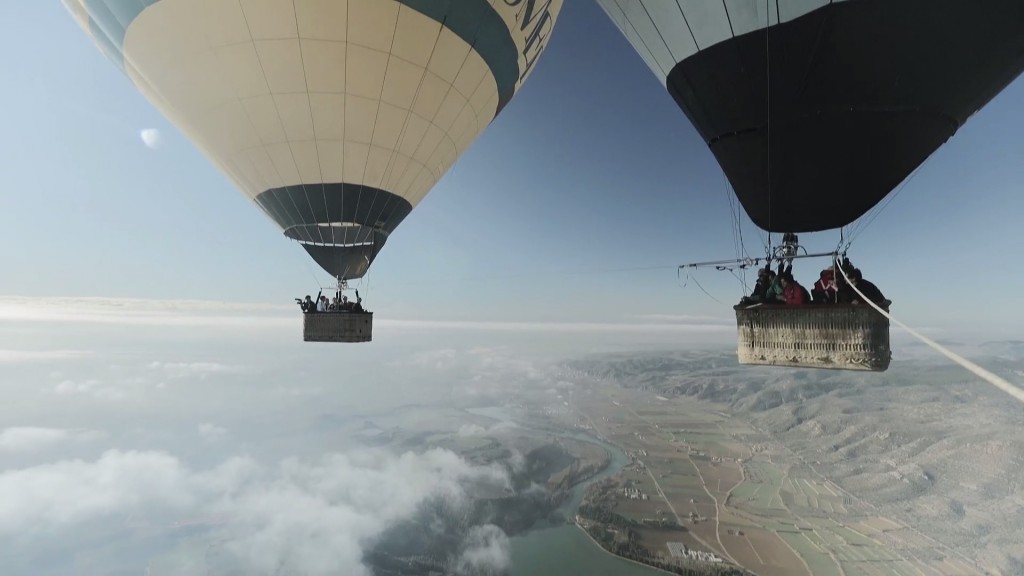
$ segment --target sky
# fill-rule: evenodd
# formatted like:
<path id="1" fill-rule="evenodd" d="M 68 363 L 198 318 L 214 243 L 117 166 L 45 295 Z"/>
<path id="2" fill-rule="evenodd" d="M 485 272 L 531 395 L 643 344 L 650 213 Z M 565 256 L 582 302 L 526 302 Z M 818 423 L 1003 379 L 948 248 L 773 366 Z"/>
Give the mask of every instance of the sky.
<path id="1" fill-rule="evenodd" d="M 674 266 L 688 262 L 735 257 L 727 188 L 720 168 L 684 115 L 594 1 L 566 2 L 548 50 L 519 94 L 397 230 L 362 284 L 372 310 L 394 319 L 618 321 L 631 314 L 708 315 L 725 318 L 744 287 L 729 273 L 703 270 L 695 281 L 682 285 Z M 119 70 L 104 58 L 58 2 L 0 2 L 0 40 L 7 88 L 0 96 L 5 113 L 5 136 L 0 143 L 0 171 L 3 175 L 0 245 L 5 273 L 0 278 L 0 294 L 22 296 L 88 296 L 288 303 L 329 279 L 140 95 Z M 1013 305 L 1024 276 L 1011 249 L 1024 239 L 1018 220 L 1024 199 L 1018 192 L 1024 171 L 1024 81 L 1016 81 L 975 116 L 938 151 L 856 240 L 849 255 L 895 303 L 892 311 L 911 325 L 1012 332 L 1023 318 Z M 752 256 L 763 254 L 763 235 L 744 217 L 744 245 Z M 839 240 L 836 231 L 802 236 L 812 250 L 832 250 Z M 807 262 L 796 270 L 806 284 L 814 281 L 819 262 Z"/>

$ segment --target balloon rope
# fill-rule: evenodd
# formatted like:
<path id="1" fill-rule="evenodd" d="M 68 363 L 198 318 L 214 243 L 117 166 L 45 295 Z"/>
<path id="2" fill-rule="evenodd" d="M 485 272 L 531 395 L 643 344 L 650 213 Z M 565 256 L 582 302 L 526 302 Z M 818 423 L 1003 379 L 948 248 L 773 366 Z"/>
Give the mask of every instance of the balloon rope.
<path id="1" fill-rule="evenodd" d="M 696 276 L 692 276 L 693 280 L 700 290 L 712 300 L 719 304 L 726 305 L 716 298 L 705 289 L 703 287 L 699 282 Z M 689 270 L 688 273 L 689 276 Z"/>
<path id="2" fill-rule="evenodd" d="M 307 222 L 297 204 L 291 194 L 288 195 L 292 203 L 304 226 L 298 229 L 308 237 L 306 239 L 311 242 L 316 242 L 307 229 L 309 225 L 315 224 L 315 217 L 313 222 Z M 300 182 L 301 187 L 306 198 L 309 209 L 311 215 L 315 214 L 309 195 L 304 182 Z M 254 37 L 250 24 L 243 11 L 242 17 L 247 29 L 250 38 Z M 292 161 L 295 166 L 299 166 L 295 156 L 294 150 L 290 145 L 288 147 Z M 258 59 L 261 72 L 265 80 L 268 77 L 262 60 Z M 279 109 L 274 106 L 278 121 L 283 126 L 285 125 Z M 327 244 L 323 236 L 322 227 L 317 226 L 316 229 L 321 239 L 321 243 Z M 283 178 L 280 184 L 284 184 Z"/>
<path id="3" fill-rule="evenodd" d="M 851 282 L 849 277 L 837 259 L 836 266 L 841 272 L 847 283 L 863 300 L 888 319 L 922 342 L 957 364 L 1018 400 L 1024 404 L 1024 391 L 1006 380 L 968 360 L 914 330 L 905 324 L 894 318 L 890 314 L 868 298 Z"/>
<path id="4" fill-rule="evenodd" d="M 322 287 L 321 280 L 316 274 L 314 270 L 309 263 L 309 259 L 305 257 L 302 258 L 304 266 L 313 278 L 315 283 L 318 287 Z M 295 242 L 298 243 L 298 241 Z"/>
<path id="5" fill-rule="evenodd" d="M 304 56 L 302 50 L 299 51 L 300 61 L 300 69 L 304 71 L 304 86 L 306 94 L 306 102 L 309 112 L 308 119 L 312 128 L 314 149 L 317 156 L 317 167 L 322 197 L 324 202 L 326 222 L 331 223 L 326 191 L 324 184 L 323 170 L 323 166 L 319 159 L 321 158 L 320 153 L 319 143 L 313 111 L 309 86 L 309 76 L 305 72 Z M 317 226 L 317 229 L 324 244 L 334 244 L 335 227 L 331 226 L 327 227 L 330 233 L 330 243 L 324 237 L 323 231 L 324 226 Z M 301 182 L 303 186 L 303 190 L 310 205 L 312 224 L 317 224 L 316 212 L 313 209 L 312 204 L 308 192 L 305 187 L 305 183 Z M 297 29 L 299 29 L 297 10 L 295 10 L 293 5 L 293 20 Z M 294 163 L 294 150 L 292 153 Z M 291 149 L 290 143 L 288 148 Z M 280 118 L 279 110 L 278 114 Z"/>
<path id="6" fill-rule="evenodd" d="M 770 29 L 770 9 L 769 0 L 765 0 L 766 6 L 766 21 L 765 36 L 766 58 L 766 106 L 767 110 L 766 119 L 767 144 L 766 159 L 768 202 L 768 246 L 771 247 L 772 211 L 772 193 L 771 170 L 771 161 L 770 157 L 771 149 L 771 132 L 770 128 L 771 120 L 770 95 L 771 86 L 770 53 L 769 35 Z"/>

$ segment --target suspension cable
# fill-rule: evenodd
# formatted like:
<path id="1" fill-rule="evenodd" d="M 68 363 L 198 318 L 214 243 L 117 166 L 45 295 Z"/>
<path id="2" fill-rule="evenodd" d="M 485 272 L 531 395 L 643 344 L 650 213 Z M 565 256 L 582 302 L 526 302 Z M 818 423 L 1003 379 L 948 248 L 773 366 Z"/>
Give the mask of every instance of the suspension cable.
<path id="1" fill-rule="evenodd" d="M 688 284 L 690 279 L 692 279 L 699 289 L 712 300 L 719 304 L 726 305 L 716 298 L 707 291 L 703 287 L 694 275 L 693 277 L 687 267 L 687 277 L 686 281 L 681 284 L 681 288 L 685 288 Z M 681 279 L 681 272 L 685 267 L 680 266 L 677 270 L 677 278 Z"/>
<path id="2" fill-rule="evenodd" d="M 725 304 L 716 298 L 703 288 L 699 281 L 696 277 L 692 277 L 695 283 L 701 291 L 718 304 L 725 305 Z"/>
<path id="3" fill-rule="evenodd" d="M 302 260 L 305 268 L 313 278 L 315 285 L 322 288 L 321 281 L 317 275 L 315 271 L 310 265 L 309 259 L 304 257 L 300 259 Z M 297 240 L 292 240 L 297 244 L 302 244 Z"/>
<path id="4" fill-rule="evenodd" d="M 975 375 L 1010 395 L 1024 404 L 1024 391 L 1006 380 L 968 360 L 914 330 L 902 322 L 892 317 L 890 313 L 886 311 L 864 295 L 850 280 L 850 278 L 837 259 L 836 266 L 842 274 L 847 283 L 857 294 L 861 299 L 889 320 L 905 330 L 914 337 Z"/>

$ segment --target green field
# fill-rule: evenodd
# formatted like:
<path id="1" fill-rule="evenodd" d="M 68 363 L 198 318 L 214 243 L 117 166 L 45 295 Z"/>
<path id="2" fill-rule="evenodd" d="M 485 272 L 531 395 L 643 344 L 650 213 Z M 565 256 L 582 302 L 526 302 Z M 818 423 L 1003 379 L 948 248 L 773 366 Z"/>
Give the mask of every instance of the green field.
<path id="1" fill-rule="evenodd" d="M 749 500 L 753 499 L 756 492 L 761 488 L 762 484 L 755 484 L 744 482 L 732 490 L 732 496 L 734 500 Z"/>
<path id="2" fill-rule="evenodd" d="M 801 533 L 789 532 L 778 532 L 778 534 L 785 542 L 797 552 L 808 565 L 815 576 L 821 575 L 832 576 L 840 576 L 840 572 L 839 568 L 829 555 L 823 552 L 817 547 Z"/>
<path id="3" fill-rule="evenodd" d="M 779 508 L 785 508 L 778 494 L 783 478 L 783 473 L 770 464 L 759 462 L 749 462 L 745 465 L 746 479 L 734 492 L 749 484 L 757 488 L 750 498 L 750 505 L 756 507 L 764 509 Z"/>

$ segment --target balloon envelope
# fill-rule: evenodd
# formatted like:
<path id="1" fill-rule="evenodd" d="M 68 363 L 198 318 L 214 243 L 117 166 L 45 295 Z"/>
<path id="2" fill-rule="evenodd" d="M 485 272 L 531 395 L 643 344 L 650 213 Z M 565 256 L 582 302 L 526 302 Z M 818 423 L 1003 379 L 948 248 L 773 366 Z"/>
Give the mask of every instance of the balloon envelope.
<path id="1" fill-rule="evenodd" d="M 181 130 L 291 238 L 299 242 L 330 275 L 350 279 L 362 276 L 389 236 L 461 154 L 515 95 L 545 48 L 562 4 L 559 0 L 63 0 L 84 29 L 154 105 Z"/>
<path id="2" fill-rule="evenodd" d="M 1015 0 L 597 0 L 665 87 L 710 147 L 748 215 L 761 228 L 777 232 L 823 230 L 847 225 L 882 200 L 968 119 L 1024 70 L 1024 1 Z"/>

